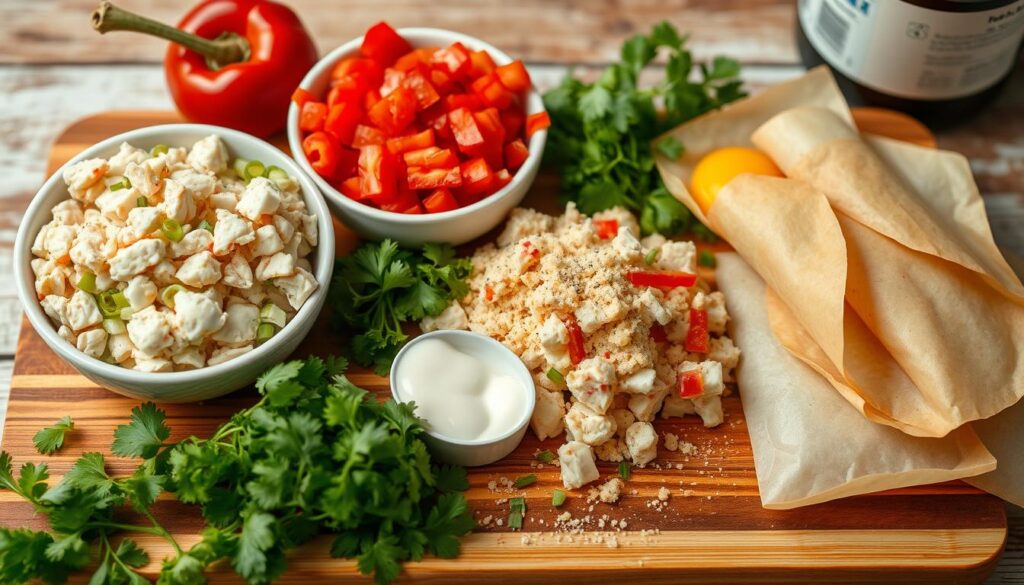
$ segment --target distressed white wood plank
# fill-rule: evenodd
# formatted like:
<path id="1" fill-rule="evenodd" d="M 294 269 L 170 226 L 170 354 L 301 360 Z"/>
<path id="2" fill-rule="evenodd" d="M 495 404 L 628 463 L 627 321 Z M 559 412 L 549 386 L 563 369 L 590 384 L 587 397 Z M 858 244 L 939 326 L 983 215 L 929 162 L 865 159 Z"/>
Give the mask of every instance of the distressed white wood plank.
<path id="1" fill-rule="evenodd" d="M 287 3 L 299 14 L 323 54 L 360 35 L 375 22 L 385 20 L 396 26 L 425 26 L 452 29 L 480 37 L 523 60 L 564 63 L 605 62 L 615 58 L 623 39 L 637 32 L 646 32 L 655 23 L 667 18 L 682 31 L 689 32 L 699 58 L 724 53 L 746 62 L 794 63 L 798 60 L 792 33 L 796 4 L 791 0 L 632 0 L 625 2 L 582 0 L 449 0 L 442 5 L 414 0 L 291 0 Z M 0 62 L 14 63 L 113 62 L 159 62 L 167 43 L 131 33 L 99 35 L 89 27 L 89 16 L 98 0 L 4 0 L 0 5 Z M 193 2 L 169 2 L 158 0 L 117 0 L 117 5 L 172 24 L 178 22 Z"/>
<path id="2" fill-rule="evenodd" d="M 13 368 L 13 359 L 7 359 L 0 360 L 0 437 L 2 437 L 3 431 L 3 423 L 6 419 L 6 414 L 8 402 L 10 395 L 10 391 Z"/>

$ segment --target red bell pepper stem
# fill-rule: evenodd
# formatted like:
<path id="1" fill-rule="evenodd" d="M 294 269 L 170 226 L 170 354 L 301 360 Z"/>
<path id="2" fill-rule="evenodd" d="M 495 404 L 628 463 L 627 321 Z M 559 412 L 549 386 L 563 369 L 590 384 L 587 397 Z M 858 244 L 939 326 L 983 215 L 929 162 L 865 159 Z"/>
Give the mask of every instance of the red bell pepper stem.
<path id="1" fill-rule="evenodd" d="M 142 33 L 161 38 L 176 43 L 204 56 L 210 68 L 215 70 L 229 64 L 248 60 L 250 53 L 249 43 L 243 36 L 227 32 L 215 40 L 206 39 L 160 22 L 122 9 L 107 1 L 103 1 L 91 16 L 93 28 L 102 34 L 113 31 L 129 31 Z"/>

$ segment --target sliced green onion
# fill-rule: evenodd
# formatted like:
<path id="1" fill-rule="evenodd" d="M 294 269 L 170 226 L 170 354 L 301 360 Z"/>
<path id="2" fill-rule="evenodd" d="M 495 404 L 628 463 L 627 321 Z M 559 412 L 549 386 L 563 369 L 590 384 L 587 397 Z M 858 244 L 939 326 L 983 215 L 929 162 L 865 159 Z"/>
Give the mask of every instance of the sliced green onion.
<path id="1" fill-rule="evenodd" d="M 181 224 L 177 220 L 170 218 L 163 220 L 160 227 L 161 231 L 166 238 L 172 241 L 177 242 L 181 241 L 184 236 L 184 232 Z"/>
<path id="2" fill-rule="evenodd" d="M 266 177 L 277 185 L 281 189 L 285 189 L 292 183 L 292 179 L 287 172 L 280 168 L 275 166 L 269 166 L 266 172 Z"/>
<path id="3" fill-rule="evenodd" d="M 120 190 L 125 189 L 131 188 L 131 184 L 130 180 L 126 177 L 122 177 L 121 181 L 114 183 L 109 186 L 110 191 L 115 192 Z"/>
<path id="4" fill-rule="evenodd" d="M 523 525 L 523 514 L 519 512 L 513 512 L 509 514 L 508 521 L 508 526 L 513 529 L 521 529 Z"/>
<path id="5" fill-rule="evenodd" d="M 215 230 L 212 224 L 206 220 L 203 220 L 198 224 L 197 229 L 204 229 L 212 233 Z"/>
<path id="6" fill-rule="evenodd" d="M 168 153 L 170 147 L 166 144 L 157 144 L 151 148 L 150 152 L 151 156 L 155 157 L 164 154 Z"/>
<path id="7" fill-rule="evenodd" d="M 176 284 L 172 284 L 162 289 L 159 293 L 160 300 L 163 305 L 174 310 L 174 297 L 181 291 L 186 290 L 182 285 Z"/>
<path id="8" fill-rule="evenodd" d="M 707 250 L 703 250 L 699 253 L 698 260 L 698 264 L 705 267 L 714 268 L 716 265 L 716 259 L 713 253 Z"/>
<path id="9" fill-rule="evenodd" d="M 141 196 L 137 198 L 136 203 L 136 207 L 148 207 L 149 203 L 147 197 L 143 196 Z"/>
<path id="10" fill-rule="evenodd" d="M 263 163 L 257 160 L 252 160 L 247 163 L 244 168 L 244 177 L 247 182 L 254 178 L 263 176 L 266 171 L 266 168 Z"/>
<path id="11" fill-rule="evenodd" d="M 106 318 L 120 317 L 122 309 L 128 308 L 130 304 L 124 296 L 122 292 L 115 289 L 111 289 L 99 293 L 96 297 L 97 304 L 102 315 Z"/>
<path id="12" fill-rule="evenodd" d="M 556 384 L 560 385 L 564 385 L 565 381 L 564 377 L 558 370 L 554 368 L 550 368 L 546 373 L 546 377 L 550 380 Z"/>
<path id="13" fill-rule="evenodd" d="M 659 254 L 661 248 L 654 248 L 647 253 L 644 258 L 645 264 L 649 266 L 653 264 L 656 260 Z"/>
<path id="14" fill-rule="evenodd" d="M 559 507 L 565 503 L 567 496 L 565 492 L 559 489 L 555 489 L 552 493 L 552 505 L 555 507 Z"/>
<path id="15" fill-rule="evenodd" d="M 107 318 L 103 320 L 102 327 L 109 335 L 118 335 L 126 332 L 126 327 L 124 322 L 119 318 Z"/>
<path id="16" fill-rule="evenodd" d="M 515 497 L 509 499 L 510 510 L 519 512 L 525 514 L 526 510 L 526 502 L 525 498 L 521 497 Z"/>
<path id="17" fill-rule="evenodd" d="M 528 475 L 522 476 L 516 479 L 513 484 L 516 489 L 521 489 L 533 484 L 537 482 L 537 476 L 534 474 L 530 474 Z"/>
<path id="18" fill-rule="evenodd" d="M 273 324 L 280 328 L 285 326 L 287 317 L 286 313 L 278 306 L 272 303 L 268 303 L 260 309 L 260 320 L 263 322 Z"/>
<path id="19" fill-rule="evenodd" d="M 273 337 L 276 331 L 274 325 L 267 323 L 262 323 L 257 327 L 256 341 L 258 344 L 266 341 Z"/>
<path id="20" fill-rule="evenodd" d="M 251 162 L 247 159 L 241 158 L 236 158 L 233 164 L 233 169 L 238 177 L 244 180 L 245 178 L 245 167 Z"/>
<path id="21" fill-rule="evenodd" d="M 96 275 L 88 271 L 84 271 L 77 284 L 77 288 L 83 291 L 92 294 L 97 294 L 96 285 Z"/>
<path id="22" fill-rule="evenodd" d="M 536 454 L 535 459 L 542 463 L 551 463 L 554 459 L 554 454 L 549 450 L 545 450 Z"/>
<path id="23" fill-rule="evenodd" d="M 618 472 L 621 478 L 626 481 L 630 480 L 631 474 L 631 465 L 625 461 L 621 461 L 618 466 Z"/>

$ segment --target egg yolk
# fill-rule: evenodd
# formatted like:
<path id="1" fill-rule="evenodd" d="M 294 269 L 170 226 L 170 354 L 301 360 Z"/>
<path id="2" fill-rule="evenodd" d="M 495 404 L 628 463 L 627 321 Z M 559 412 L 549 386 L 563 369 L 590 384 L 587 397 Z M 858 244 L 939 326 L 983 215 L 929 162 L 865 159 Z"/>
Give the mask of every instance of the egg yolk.
<path id="1" fill-rule="evenodd" d="M 743 174 L 752 174 L 781 177 L 785 176 L 768 156 L 756 149 L 745 147 L 726 147 L 711 151 L 700 160 L 694 169 L 691 179 L 691 193 L 702 211 L 706 213 L 714 201 L 720 189 L 737 176 Z"/>

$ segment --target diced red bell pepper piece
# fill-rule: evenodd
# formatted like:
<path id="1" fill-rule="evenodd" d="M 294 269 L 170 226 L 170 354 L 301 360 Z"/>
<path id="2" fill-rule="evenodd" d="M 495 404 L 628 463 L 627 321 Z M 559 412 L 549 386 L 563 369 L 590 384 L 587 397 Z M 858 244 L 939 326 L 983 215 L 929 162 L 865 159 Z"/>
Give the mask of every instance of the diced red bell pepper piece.
<path id="1" fill-rule="evenodd" d="M 506 88 L 501 83 L 495 72 L 493 72 L 475 80 L 471 85 L 471 89 L 483 101 L 485 105 L 497 107 L 499 109 L 504 109 L 510 106 L 515 96 Z"/>
<path id="2" fill-rule="evenodd" d="M 411 70 L 421 63 L 426 64 L 430 62 L 432 56 L 439 49 L 430 47 L 432 48 L 417 48 L 403 55 L 396 60 L 393 67 L 402 72 Z"/>
<path id="3" fill-rule="evenodd" d="M 364 91 L 376 88 L 382 83 L 384 71 L 381 64 L 371 59 L 356 57 L 349 57 L 339 62 L 334 68 L 331 75 L 332 79 L 331 83 L 332 87 L 341 87 L 355 90 Z"/>
<path id="4" fill-rule="evenodd" d="M 415 120 L 417 107 L 416 96 L 409 90 L 400 86 L 388 95 L 384 97 L 368 111 L 368 116 L 375 126 L 387 134 L 394 136 L 401 132 L 411 123 Z"/>
<path id="5" fill-rule="evenodd" d="M 650 330 L 650 336 L 655 342 L 659 343 L 663 343 L 668 340 L 666 331 L 662 325 L 656 322 L 651 325 Z"/>
<path id="6" fill-rule="evenodd" d="M 433 85 L 440 95 L 446 95 L 452 92 L 456 87 L 456 83 L 450 74 L 435 68 L 430 70 L 430 80 Z"/>
<path id="7" fill-rule="evenodd" d="M 448 95 L 444 99 L 445 109 L 448 111 L 459 108 L 465 108 L 471 111 L 477 111 L 483 109 L 483 102 L 476 95 L 460 93 Z"/>
<path id="8" fill-rule="evenodd" d="M 483 158 L 475 158 L 461 164 L 460 168 L 464 184 L 455 193 L 460 202 L 464 206 L 474 203 L 485 195 L 489 193 L 494 183 L 494 173 Z"/>
<path id="9" fill-rule="evenodd" d="M 359 149 L 369 145 L 384 145 L 386 138 L 384 133 L 374 127 L 361 124 L 355 128 L 352 144 L 353 148 Z"/>
<path id="10" fill-rule="evenodd" d="M 502 168 L 494 174 L 494 182 L 491 189 L 491 193 L 495 193 L 510 183 L 512 179 L 511 173 L 506 169 Z"/>
<path id="11" fill-rule="evenodd" d="M 568 349 L 570 360 L 573 365 L 577 365 L 585 359 L 586 355 L 584 335 L 574 315 L 569 314 L 563 321 L 568 331 L 569 336 Z"/>
<path id="12" fill-rule="evenodd" d="M 543 111 L 527 116 L 526 121 L 526 136 L 528 140 L 535 132 L 549 128 L 551 125 L 550 117 L 546 111 Z"/>
<path id="13" fill-rule="evenodd" d="M 470 59 L 470 53 L 460 42 L 456 42 L 448 47 L 435 52 L 431 59 L 431 63 L 437 65 L 453 77 L 461 77 L 468 72 L 471 64 Z"/>
<path id="14" fill-rule="evenodd" d="M 427 213 L 437 213 L 454 210 L 459 208 L 459 203 L 449 190 L 443 188 L 436 190 L 422 200 L 422 204 Z"/>
<path id="15" fill-rule="evenodd" d="M 469 76 L 474 79 L 492 72 L 497 67 L 488 52 L 482 50 L 480 51 L 473 51 L 470 55 L 471 64 Z"/>
<path id="16" fill-rule="evenodd" d="M 497 67 L 495 71 L 503 86 L 514 92 L 522 92 L 528 90 L 531 86 L 531 79 L 523 63 L 519 59 L 508 64 Z"/>
<path id="17" fill-rule="evenodd" d="M 391 68 L 387 68 L 384 72 L 384 76 L 383 81 L 379 89 L 381 95 L 386 96 L 402 85 L 402 82 L 406 76 L 406 72 Z"/>
<path id="18" fill-rule="evenodd" d="M 706 310 L 690 309 L 689 314 L 689 329 L 685 340 L 684 347 L 687 352 L 698 353 L 708 353 L 709 341 L 708 316 Z"/>
<path id="19" fill-rule="evenodd" d="M 328 92 L 327 103 L 328 107 L 347 102 L 351 102 L 357 105 L 362 105 L 364 92 L 357 89 L 348 88 L 341 86 L 335 86 Z"/>
<path id="20" fill-rule="evenodd" d="M 353 176 L 342 182 L 339 190 L 347 197 L 356 201 L 361 201 L 363 198 L 361 190 L 361 179 L 357 176 Z"/>
<path id="21" fill-rule="evenodd" d="M 309 101 L 301 106 L 299 121 L 299 129 L 306 132 L 315 132 L 323 129 L 324 122 L 327 112 L 327 105 L 318 101 Z"/>
<path id="22" fill-rule="evenodd" d="M 341 144 L 348 145 L 352 144 L 355 131 L 359 123 L 362 116 L 362 111 L 358 104 L 353 102 L 342 102 L 330 107 L 324 125 L 324 130 L 337 138 Z"/>
<path id="23" fill-rule="evenodd" d="M 646 286 L 658 288 L 664 288 L 691 287 L 696 283 L 697 275 L 683 272 L 674 272 L 634 271 L 627 273 L 627 278 L 634 286 Z"/>
<path id="24" fill-rule="evenodd" d="M 472 114 L 484 138 L 484 145 L 469 154 L 483 156 L 492 168 L 500 168 L 503 163 L 503 146 L 505 139 L 505 132 L 497 108 L 491 108 Z"/>
<path id="25" fill-rule="evenodd" d="M 418 103 L 418 110 L 424 110 L 438 102 L 441 98 L 437 91 L 430 81 L 426 77 L 423 72 L 417 69 L 414 69 L 407 72 L 401 82 L 402 86 L 411 91 L 414 95 Z"/>
<path id="26" fill-rule="evenodd" d="M 291 99 L 301 110 L 302 106 L 307 102 L 312 101 L 317 101 L 315 96 L 310 92 L 298 86 L 292 94 Z"/>
<path id="27" fill-rule="evenodd" d="M 517 139 L 505 145 L 505 163 L 507 168 L 514 171 L 521 167 L 525 162 L 529 156 L 529 152 L 522 140 Z"/>
<path id="28" fill-rule="evenodd" d="M 457 155 L 450 149 L 443 149 L 436 147 L 430 147 L 419 150 L 407 151 L 403 155 L 404 162 L 409 167 L 440 168 L 453 168 L 459 166 L 459 160 Z"/>
<path id="29" fill-rule="evenodd" d="M 404 214 L 414 214 L 419 215 L 425 213 L 423 206 L 418 204 L 401 212 Z"/>
<path id="30" fill-rule="evenodd" d="M 339 149 L 338 163 L 334 175 L 334 179 L 346 178 L 358 175 L 358 160 L 360 155 L 360 151 L 341 145 Z"/>
<path id="31" fill-rule="evenodd" d="M 502 123 L 505 128 L 508 139 L 520 136 L 525 122 L 525 115 L 523 111 L 520 107 L 510 107 L 500 113 Z"/>
<path id="32" fill-rule="evenodd" d="M 679 396 L 682 398 L 694 398 L 703 395 L 704 391 L 704 386 L 701 371 L 698 367 L 698 369 L 690 370 L 682 372 L 679 377 Z"/>
<path id="33" fill-rule="evenodd" d="M 360 191 L 364 197 L 372 199 L 382 204 L 393 199 L 397 192 L 396 175 L 394 166 L 385 149 L 380 145 L 368 145 L 360 149 L 360 155 L 358 163 L 360 181 Z"/>
<path id="34" fill-rule="evenodd" d="M 481 131 L 473 114 L 466 108 L 456 108 L 448 113 L 448 121 L 457 144 L 460 150 L 472 156 L 479 152 L 485 143 L 485 139 Z"/>
<path id="35" fill-rule="evenodd" d="M 373 59 L 383 64 L 391 64 L 401 56 L 411 51 L 413 47 L 390 26 L 385 22 L 379 22 L 371 27 L 366 33 L 360 48 L 360 53 L 366 57 Z"/>
<path id="36" fill-rule="evenodd" d="M 387 139 L 385 143 L 389 151 L 393 154 L 401 154 L 407 152 L 433 147 L 435 143 L 433 130 L 429 128 L 421 132 L 413 134 Z"/>
<path id="37" fill-rule="evenodd" d="M 340 153 L 339 148 L 334 139 L 324 132 L 320 131 L 309 134 L 303 141 L 303 151 L 315 172 L 329 181 L 334 178 L 339 163 Z"/>
<path id="38" fill-rule="evenodd" d="M 415 191 L 401 187 L 391 199 L 379 201 L 379 205 L 380 209 L 391 212 L 404 213 L 419 206 L 420 202 L 418 197 Z"/>
<path id="39" fill-rule="evenodd" d="M 375 89 L 365 92 L 363 99 L 363 105 L 364 111 L 368 112 L 382 100 L 381 93 Z"/>
<path id="40" fill-rule="evenodd" d="M 608 239 L 613 238 L 617 235 L 619 226 L 617 220 L 612 219 L 608 220 L 593 220 L 593 226 L 597 235 L 601 239 Z"/>
<path id="41" fill-rule="evenodd" d="M 410 189 L 430 189 L 459 187 L 462 183 L 462 177 L 459 167 L 448 169 L 443 168 L 433 169 L 422 167 L 408 167 L 407 174 L 407 184 Z"/>

